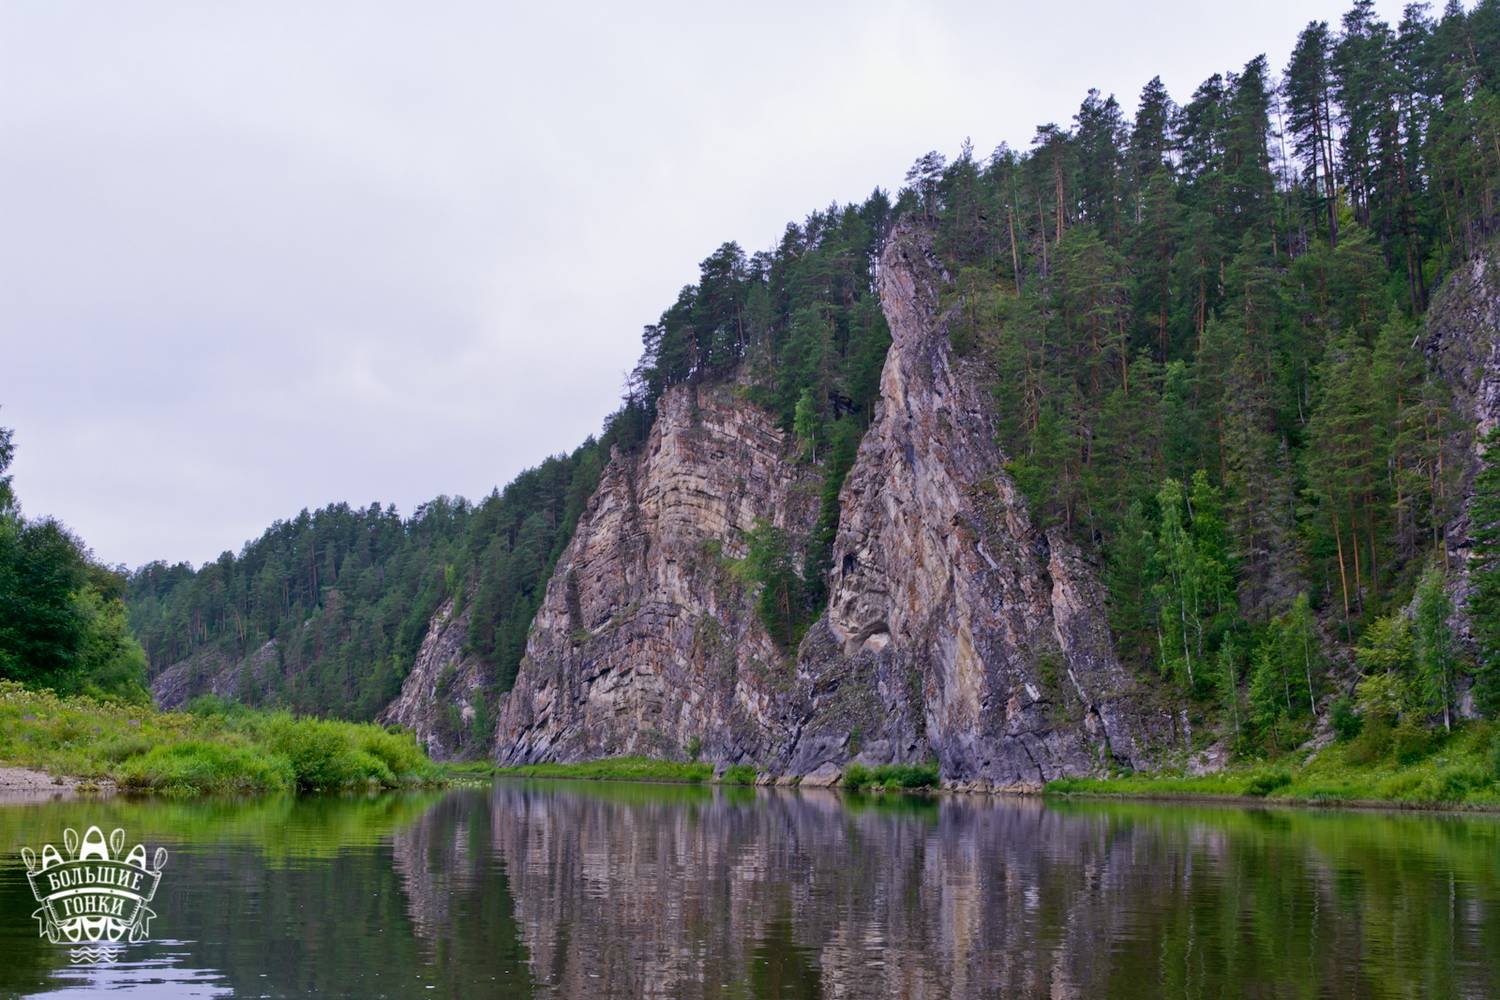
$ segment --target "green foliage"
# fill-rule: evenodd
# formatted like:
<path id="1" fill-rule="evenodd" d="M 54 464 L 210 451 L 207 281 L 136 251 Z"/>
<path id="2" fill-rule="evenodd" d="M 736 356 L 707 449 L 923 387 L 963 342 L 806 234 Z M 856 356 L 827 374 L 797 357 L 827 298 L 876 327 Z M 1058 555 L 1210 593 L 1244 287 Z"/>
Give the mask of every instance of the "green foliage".
<path id="1" fill-rule="evenodd" d="M 1025 153 L 1003 147 L 983 163 L 967 147 L 952 164 L 931 153 L 914 164 L 897 206 L 934 225 L 938 254 L 955 281 L 950 335 L 954 350 L 989 366 L 1008 471 L 1038 522 L 1103 550 L 1112 624 L 1123 660 L 1173 678 L 1178 699 L 1214 706 L 1248 752 L 1308 732 L 1326 689 L 1324 651 L 1336 635 L 1348 644 L 1363 634 L 1367 672 L 1400 672 L 1424 707 L 1451 724 L 1461 651 L 1440 626 L 1436 584 L 1425 588 L 1431 613 L 1413 620 L 1410 667 L 1382 662 L 1405 657 L 1399 632 L 1378 633 L 1371 623 L 1405 604 L 1461 494 L 1466 428 L 1456 425 L 1446 385 L 1424 354 L 1420 322 L 1436 280 L 1491 239 L 1500 147 L 1492 141 L 1500 107 L 1488 44 L 1500 43 L 1491 6 L 1446 8 L 1439 19 L 1413 5 L 1395 28 L 1358 3 L 1338 31 L 1316 22 L 1301 34 L 1273 101 L 1270 66 L 1259 57 L 1232 73 L 1214 74 L 1176 106 L 1158 79 L 1145 86 L 1132 124 L 1112 98 L 1090 91 L 1069 128 L 1043 124 Z M 1476 699 L 1486 713 L 1500 703 L 1500 672 L 1500 511 L 1500 473 L 1481 474 L 1475 531 L 1474 636 L 1494 648 L 1476 667 Z"/>
<path id="2" fill-rule="evenodd" d="M 1477 706 L 1492 718 L 1500 709 L 1500 428 L 1490 432 L 1484 440 L 1483 462 L 1475 479 L 1471 513 L 1473 548 L 1470 575 L 1473 587 L 1467 608 L 1478 653 L 1479 663 L 1475 678 L 1474 695 Z"/>
<path id="3" fill-rule="evenodd" d="M 785 652 L 795 650 L 815 612 L 806 586 L 795 565 L 790 539 L 785 531 L 763 518 L 758 518 L 746 537 L 747 555 L 736 564 L 734 572 L 754 590 L 757 613 L 770 635 Z"/>
<path id="4" fill-rule="evenodd" d="M 131 757 L 121 763 L 116 777 L 122 788 L 177 794 L 235 794 L 258 793 L 289 788 L 294 784 L 295 775 L 285 757 L 264 755 L 256 748 L 220 744 L 201 741 L 186 742 L 153 747 L 143 754 Z"/>
<path id="5" fill-rule="evenodd" d="M 1332 804 L 1388 802 L 1417 806 L 1473 806 L 1492 808 L 1500 804 L 1500 771 L 1491 766 L 1495 738 L 1489 723 L 1469 723 L 1448 734 L 1415 727 L 1403 759 L 1394 759 L 1390 727 L 1381 720 L 1372 720 L 1361 735 L 1349 743 L 1337 743 L 1304 761 L 1291 757 L 1272 763 L 1252 763 L 1201 776 L 1178 774 L 1131 775 L 1112 779 L 1067 779 L 1048 783 L 1045 793 L 1175 797 L 1262 797 L 1274 800 Z M 1373 729 L 1385 727 L 1384 750 L 1369 754 L 1363 745 Z"/>
<path id="6" fill-rule="evenodd" d="M 1232 579 L 1220 514 L 1218 491 L 1209 484 L 1206 474 L 1200 471 L 1194 477 L 1190 496 L 1176 479 L 1166 479 L 1156 497 L 1160 518 L 1152 567 L 1154 601 L 1159 609 L 1159 670 L 1191 692 L 1200 692 L 1213 684 L 1209 656 L 1233 622 Z"/>
<path id="7" fill-rule="evenodd" d="M 702 740 L 700 736 L 695 735 L 689 738 L 685 745 L 684 750 L 689 760 L 695 762 L 699 759 L 702 749 Z"/>
<path id="8" fill-rule="evenodd" d="M 12 431 L 0 427 L 0 678 L 48 687 L 61 692 L 84 692 L 139 702 L 145 700 L 145 657 L 128 628 L 122 602 L 123 582 L 118 572 L 95 563 L 83 544 L 54 519 L 27 520 L 21 516 L 6 470 L 15 452 Z"/>
<path id="9" fill-rule="evenodd" d="M 733 785 L 755 785 L 757 778 L 757 772 L 754 766 L 746 764 L 737 764 L 726 768 L 720 779 L 721 783 Z"/>
<path id="10" fill-rule="evenodd" d="M 256 793 L 396 787 L 439 781 L 440 775 L 411 736 L 368 725 L 257 712 L 210 696 L 195 700 L 187 712 L 168 712 L 80 695 L 64 697 L 0 680 L 0 759 L 58 774 L 117 781 L 124 788 L 179 794 Z"/>
<path id="11" fill-rule="evenodd" d="M 917 764 L 886 764 L 870 768 L 860 763 L 854 763 L 846 767 L 840 781 L 841 786 L 852 791 L 881 790 L 911 790 L 933 788 L 939 784 L 939 769 L 935 763 Z"/>
<path id="12" fill-rule="evenodd" d="M 1347 742 L 1359 736 L 1362 730 L 1364 720 L 1355 709 L 1353 700 L 1346 696 L 1336 699 L 1332 704 L 1330 710 L 1330 721 L 1336 736 L 1340 741 Z"/>
<path id="13" fill-rule="evenodd" d="M 196 653 L 248 660 L 274 638 L 276 666 L 265 689 L 251 689 L 235 694 L 255 704 L 369 720 L 394 697 L 440 603 L 451 598 L 453 616 L 469 613 L 467 646 L 489 666 L 496 691 L 509 689 L 524 650 L 525 638 L 553 567 L 594 487 L 611 443 L 628 444 L 633 413 L 627 408 L 613 418 L 603 440 L 591 439 L 571 454 L 550 458 L 477 504 L 439 496 L 403 520 L 392 507 L 373 504 L 363 510 L 339 503 L 277 523 L 241 550 L 198 568 L 151 563 L 133 573 L 129 582 L 130 620 L 155 673 Z"/>
<path id="14" fill-rule="evenodd" d="M 1316 714 L 1316 701 L 1322 682 L 1324 667 L 1316 624 L 1305 594 L 1299 596 L 1288 613 L 1267 623 L 1256 651 L 1250 681 L 1249 697 L 1257 726 L 1270 727 L 1284 719 L 1291 720 Z"/>
<path id="15" fill-rule="evenodd" d="M 1392 731 L 1392 746 L 1397 762 L 1403 765 L 1409 765 L 1421 759 L 1428 751 L 1430 745 L 1429 732 L 1415 717 L 1407 716 Z"/>
<path id="16" fill-rule="evenodd" d="M 1245 794 L 1254 797 L 1265 797 L 1277 790 L 1289 786 L 1292 782 L 1291 774 L 1286 771 L 1277 770 L 1256 775 L 1246 785 Z"/>
<path id="17" fill-rule="evenodd" d="M 1445 729 L 1451 728 L 1458 659 L 1458 652 L 1450 621 L 1453 610 L 1444 574 L 1436 568 L 1431 568 L 1423 576 L 1417 588 L 1414 621 L 1414 647 L 1416 671 L 1416 689 L 1425 708 L 1441 715 Z"/>

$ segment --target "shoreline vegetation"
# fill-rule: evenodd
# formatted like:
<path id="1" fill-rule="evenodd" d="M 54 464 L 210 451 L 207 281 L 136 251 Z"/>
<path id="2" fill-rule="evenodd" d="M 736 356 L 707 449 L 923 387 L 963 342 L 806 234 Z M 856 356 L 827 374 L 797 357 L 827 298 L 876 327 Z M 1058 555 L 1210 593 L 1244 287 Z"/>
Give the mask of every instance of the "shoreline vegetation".
<path id="1" fill-rule="evenodd" d="M 1373 807 L 1465 811 L 1500 811 L 1500 729 L 1487 721 L 1471 721 L 1449 732 L 1424 733 L 1421 742 L 1403 743 L 1399 727 L 1394 735 L 1367 729 L 1368 735 L 1303 753 L 1288 754 L 1276 760 L 1232 765 L 1220 771 L 1199 775 L 1163 771 L 1102 778 L 1061 778 L 1045 784 L 1042 794 L 1054 797 L 1093 797 L 1159 800 L 1259 802 L 1318 807 Z"/>
<path id="2" fill-rule="evenodd" d="M 396 789 L 510 778 L 751 786 L 769 781 L 754 765 L 717 766 L 707 761 L 624 756 L 569 763 L 496 766 L 487 761 L 434 763 L 409 734 L 369 724 L 317 719 L 250 709 L 206 696 L 182 712 L 35 689 L 0 680 L 0 762 L 18 774 L 44 772 L 60 787 L 83 792 L 106 789 L 180 796 Z M 1389 732 L 1373 725 L 1352 739 L 1266 761 L 1250 761 L 1200 776 L 1172 770 L 1050 781 L 1040 791 L 1044 797 L 1230 802 L 1333 807 L 1377 807 L 1500 812 L 1500 726 L 1472 720 L 1447 733 L 1427 733 L 1417 742 L 1398 727 Z M 904 765 L 849 764 L 831 787 L 850 792 L 931 793 L 944 790 L 936 763 Z"/>
<path id="3" fill-rule="evenodd" d="M 1500 811 L 1500 727 L 1475 720 L 1445 733 L 1428 734 L 1421 745 L 1411 745 L 1373 728 L 1365 738 L 1333 743 L 1321 749 L 1287 754 L 1274 760 L 1238 763 L 1216 772 L 1196 776 L 1167 769 L 1102 778 L 1063 778 L 1046 783 L 1039 791 L 1046 798 L 1107 798 L 1191 802 L 1229 802 L 1314 807 L 1388 808 L 1461 811 Z M 761 774 L 751 765 L 736 765 L 716 774 L 713 764 L 640 757 L 613 757 L 581 762 L 497 767 L 482 761 L 444 766 L 449 772 L 481 777 L 741 785 L 762 784 Z M 925 794 L 944 791 L 936 764 L 866 766 L 855 762 L 829 787 L 854 792 L 899 792 Z M 999 790 L 993 794 L 1036 794 Z"/>
<path id="4" fill-rule="evenodd" d="M 448 780 L 440 767 L 429 760 L 410 734 L 393 732 L 372 724 L 294 717 L 288 713 L 251 710 L 212 698 L 199 699 L 186 711 L 162 711 L 153 707 L 28 688 L 15 682 L 0 681 L 0 760 L 9 766 L 38 770 L 71 781 L 80 791 L 112 785 L 123 791 L 179 795 L 248 794 L 394 789 L 436 785 Z"/>

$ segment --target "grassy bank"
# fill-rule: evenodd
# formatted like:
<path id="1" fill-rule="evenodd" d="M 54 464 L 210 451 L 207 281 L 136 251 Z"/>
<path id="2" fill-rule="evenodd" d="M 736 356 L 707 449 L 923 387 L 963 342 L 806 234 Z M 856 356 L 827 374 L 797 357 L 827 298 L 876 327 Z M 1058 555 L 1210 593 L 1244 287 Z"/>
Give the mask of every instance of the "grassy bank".
<path id="1" fill-rule="evenodd" d="M 112 781 L 124 789 L 179 794 L 237 794 L 405 787 L 436 782 L 442 777 L 410 735 L 393 733 L 374 725 L 299 718 L 283 713 L 258 712 L 211 701 L 201 702 L 191 712 L 163 712 L 147 707 L 99 701 L 83 696 L 65 697 L 0 681 L 0 762 L 96 781 Z"/>
<path id="2" fill-rule="evenodd" d="M 1487 722 L 1471 722 L 1450 734 L 1434 734 L 1418 745 L 1402 744 L 1398 737 L 1386 743 L 1377 738 L 1334 744 L 1313 755 L 1289 755 L 1279 760 L 1238 765 L 1214 774 L 1194 776 L 1178 773 L 1138 774 L 1108 779 L 1062 779 L 1048 783 L 1043 791 L 1050 795 L 1098 795 L 1151 798 L 1248 798 L 1318 804 L 1385 804 L 1409 807 L 1500 808 L 1500 731 Z"/>

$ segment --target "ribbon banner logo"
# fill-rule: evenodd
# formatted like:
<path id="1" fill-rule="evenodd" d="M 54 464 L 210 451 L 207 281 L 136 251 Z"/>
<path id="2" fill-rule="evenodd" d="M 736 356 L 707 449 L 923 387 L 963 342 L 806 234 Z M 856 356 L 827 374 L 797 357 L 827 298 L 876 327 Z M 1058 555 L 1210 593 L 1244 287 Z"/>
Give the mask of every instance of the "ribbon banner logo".
<path id="1" fill-rule="evenodd" d="M 106 838 L 98 826 L 90 826 L 81 838 L 71 827 L 63 832 L 67 859 L 51 843 L 43 846 L 39 858 L 28 846 L 21 851 L 34 897 L 42 906 L 31 915 L 39 922 L 39 933 L 53 943 L 79 944 L 68 952 L 73 963 L 95 963 L 118 958 L 120 941 L 140 942 L 148 938 L 149 922 L 156 915 L 147 905 L 154 897 L 167 856 L 166 850 L 158 847 L 148 867 L 146 847 L 138 843 L 124 854 L 125 832 L 117 828 Z"/>

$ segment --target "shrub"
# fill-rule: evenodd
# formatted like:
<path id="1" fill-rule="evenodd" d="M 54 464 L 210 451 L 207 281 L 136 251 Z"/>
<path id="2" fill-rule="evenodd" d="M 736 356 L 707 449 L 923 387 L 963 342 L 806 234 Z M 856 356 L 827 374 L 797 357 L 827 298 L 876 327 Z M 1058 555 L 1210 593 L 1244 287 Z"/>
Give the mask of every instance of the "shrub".
<path id="1" fill-rule="evenodd" d="M 853 763 L 846 768 L 841 782 L 843 786 L 852 790 L 875 789 L 913 789 L 935 787 L 939 782 L 939 770 L 937 764 L 887 764 L 871 769 L 859 763 Z"/>
<path id="2" fill-rule="evenodd" d="M 1397 761 L 1403 765 L 1414 763 L 1427 754 L 1431 744 L 1430 735 L 1424 726 L 1414 718 L 1406 717 L 1396 726 L 1392 736 L 1392 741 Z"/>
<path id="3" fill-rule="evenodd" d="M 1488 761 L 1493 779 L 1500 782 L 1500 728 L 1497 728 L 1491 739 L 1488 755 Z"/>
<path id="4" fill-rule="evenodd" d="M 1339 742 L 1349 742 L 1359 735 L 1363 726 L 1363 718 L 1356 712 L 1354 702 L 1346 696 L 1333 701 L 1330 714 L 1332 727 Z"/>
<path id="5" fill-rule="evenodd" d="M 295 720 L 285 715 L 275 719 L 270 727 L 268 743 L 274 752 L 281 754 L 291 763 L 299 790 L 336 790 L 371 784 L 390 786 L 396 785 L 395 770 L 377 752 L 398 760 L 400 756 L 390 742 L 399 738 L 380 732 L 385 739 L 365 737 L 356 726 L 329 721 L 309 719 Z"/>
<path id="6" fill-rule="evenodd" d="M 684 748 L 687 755 L 690 761 L 697 761 L 701 754 L 702 748 L 702 740 L 700 736 L 695 735 L 689 738 Z"/>
<path id="7" fill-rule="evenodd" d="M 1351 763 L 1362 765 L 1372 764 L 1385 757 L 1391 748 L 1393 727 L 1388 719 L 1382 715 L 1365 716 L 1360 733 L 1349 745 L 1348 758 Z"/>
<path id="8" fill-rule="evenodd" d="M 876 768 L 875 773 L 876 782 L 883 787 L 897 787 L 910 789 L 936 787 L 939 782 L 939 769 L 935 763 L 905 765 L 886 765 Z"/>
<path id="9" fill-rule="evenodd" d="M 740 785 L 752 785 L 756 783 L 757 773 L 755 767 L 747 764 L 737 764 L 726 769 L 721 778 L 721 783 Z"/>
<path id="10" fill-rule="evenodd" d="M 844 770 L 841 781 L 842 786 L 856 791 L 865 789 L 873 783 L 873 772 L 867 767 L 858 763 L 852 763 Z"/>
<path id="11" fill-rule="evenodd" d="M 1279 770 L 1257 775 L 1249 782 L 1245 790 L 1247 795 L 1257 797 L 1264 797 L 1276 790 L 1290 785 L 1293 780 L 1289 772 Z"/>

